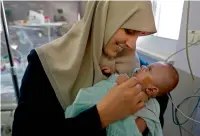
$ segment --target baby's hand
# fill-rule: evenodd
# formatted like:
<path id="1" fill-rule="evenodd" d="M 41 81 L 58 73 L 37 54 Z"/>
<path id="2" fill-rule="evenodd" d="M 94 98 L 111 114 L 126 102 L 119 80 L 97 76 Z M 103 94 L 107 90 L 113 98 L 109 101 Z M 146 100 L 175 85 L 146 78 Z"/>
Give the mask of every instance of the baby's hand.
<path id="1" fill-rule="evenodd" d="M 116 83 L 119 85 L 128 80 L 129 78 L 130 77 L 126 74 L 120 74 L 116 80 Z"/>
<path id="2" fill-rule="evenodd" d="M 145 120 L 141 118 L 137 118 L 135 121 L 140 132 L 143 133 L 145 130 L 147 126 Z"/>

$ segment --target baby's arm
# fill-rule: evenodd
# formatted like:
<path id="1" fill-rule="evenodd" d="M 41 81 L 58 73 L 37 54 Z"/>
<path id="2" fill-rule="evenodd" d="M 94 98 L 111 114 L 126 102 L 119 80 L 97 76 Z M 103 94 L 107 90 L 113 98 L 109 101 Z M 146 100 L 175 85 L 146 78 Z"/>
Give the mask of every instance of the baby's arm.
<path id="1" fill-rule="evenodd" d="M 146 123 L 144 119 L 138 117 L 135 121 L 138 128 L 141 133 L 143 133 L 147 127 Z"/>

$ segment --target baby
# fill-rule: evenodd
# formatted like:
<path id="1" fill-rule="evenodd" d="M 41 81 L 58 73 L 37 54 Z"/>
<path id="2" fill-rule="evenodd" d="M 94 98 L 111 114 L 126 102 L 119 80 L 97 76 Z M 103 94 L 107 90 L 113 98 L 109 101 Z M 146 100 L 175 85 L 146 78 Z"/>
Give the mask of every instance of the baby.
<path id="1" fill-rule="evenodd" d="M 140 124 L 138 124 L 136 119 L 139 117 L 143 118 L 149 129 L 149 133 L 153 136 L 162 136 L 162 129 L 159 120 L 160 109 L 159 105 L 157 101 L 154 97 L 163 95 L 170 92 L 177 86 L 179 79 L 178 73 L 174 67 L 170 64 L 165 63 L 161 62 L 157 62 L 147 66 L 142 66 L 141 68 L 135 69 L 132 75 L 136 77 L 140 82 L 142 89 L 149 97 L 149 99 L 144 108 L 139 111 L 133 115 L 122 120 L 117 121 L 107 127 L 107 135 L 110 136 L 114 135 L 115 136 L 127 136 L 131 135 L 136 136 L 142 136 L 140 129 Z M 108 59 L 104 56 L 101 56 L 100 67 L 102 71 L 105 75 L 110 77 L 106 80 L 103 80 L 93 86 L 88 88 L 84 88 L 80 90 L 73 104 L 67 108 L 65 113 L 66 117 L 73 117 L 77 115 L 83 111 L 93 106 L 101 101 L 106 94 L 114 85 L 123 83 L 130 77 L 126 74 L 121 74 L 130 71 L 133 67 L 132 63 L 132 59 L 123 59 L 122 63 L 117 59 L 114 61 Z"/>

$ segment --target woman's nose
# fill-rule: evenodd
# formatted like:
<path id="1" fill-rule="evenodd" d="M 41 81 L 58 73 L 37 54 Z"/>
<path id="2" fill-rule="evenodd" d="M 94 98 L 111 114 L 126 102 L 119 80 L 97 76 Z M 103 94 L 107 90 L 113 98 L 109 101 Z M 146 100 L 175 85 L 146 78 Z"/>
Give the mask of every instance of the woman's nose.
<path id="1" fill-rule="evenodd" d="M 138 36 L 129 36 L 127 39 L 126 43 L 128 47 L 134 50 L 136 49 L 136 42 L 138 38 Z"/>

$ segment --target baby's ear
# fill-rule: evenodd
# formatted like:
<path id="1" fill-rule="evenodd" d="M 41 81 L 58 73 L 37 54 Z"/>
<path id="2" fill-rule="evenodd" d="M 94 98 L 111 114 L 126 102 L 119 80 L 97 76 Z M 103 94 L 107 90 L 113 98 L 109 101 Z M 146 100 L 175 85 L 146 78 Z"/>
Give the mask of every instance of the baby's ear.
<path id="1" fill-rule="evenodd" d="M 116 83 L 119 85 L 128 80 L 129 78 L 130 77 L 126 74 L 120 74 L 116 80 Z"/>
<path id="2" fill-rule="evenodd" d="M 156 97 L 158 95 L 159 89 L 156 87 L 152 85 L 149 85 L 145 90 L 148 96 L 151 97 Z"/>

